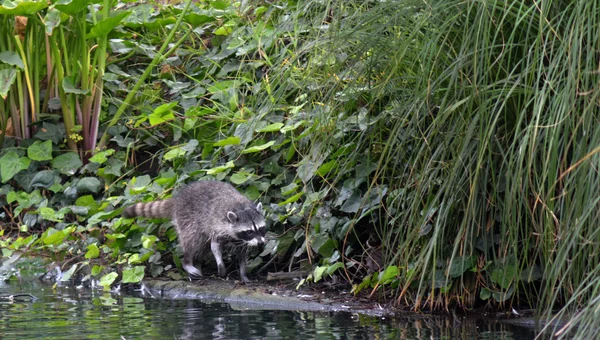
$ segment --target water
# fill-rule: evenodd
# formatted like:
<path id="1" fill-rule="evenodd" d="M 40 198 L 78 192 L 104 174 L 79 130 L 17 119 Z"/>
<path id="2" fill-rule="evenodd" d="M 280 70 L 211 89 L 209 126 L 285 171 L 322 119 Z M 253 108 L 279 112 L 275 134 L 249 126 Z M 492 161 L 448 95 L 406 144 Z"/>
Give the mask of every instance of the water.
<path id="1" fill-rule="evenodd" d="M 112 294 L 70 287 L 59 287 L 54 289 L 50 286 L 40 284 L 35 278 L 19 284 L 15 281 L 0 284 L 0 297 L 21 293 L 29 293 L 38 297 L 33 303 L 26 297 L 13 302 L 0 298 L 0 339 L 228 339 L 470 339 L 533 339 L 534 333 L 517 327 L 499 323 L 470 320 L 455 326 L 448 318 L 425 318 L 393 319 L 362 316 L 350 313 L 327 313 L 249 310 L 234 310 L 229 305 L 217 303 L 207 304 L 197 301 L 175 301 L 138 296 L 134 293 Z"/>

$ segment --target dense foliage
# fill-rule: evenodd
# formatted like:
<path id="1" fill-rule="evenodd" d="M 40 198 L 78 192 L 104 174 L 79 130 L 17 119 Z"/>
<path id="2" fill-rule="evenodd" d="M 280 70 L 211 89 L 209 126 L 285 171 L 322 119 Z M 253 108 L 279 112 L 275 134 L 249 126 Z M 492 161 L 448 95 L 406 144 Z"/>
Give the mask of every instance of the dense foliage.
<path id="1" fill-rule="evenodd" d="M 176 235 L 169 221 L 119 218 L 123 205 L 167 197 L 186 181 L 211 178 L 233 182 L 247 197 L 264 202 L 270 226 L 270 243 L 250 261 L 254 272 L 305 269 L 312 271 L 303 283 L 334 275 L 353 285 L 353 289 L 420 308 L 442 309 L 481 306 L 533 306 L 548 314 L 558 306 L 567 314 L 593 303 L 598 279 L 598 164 L 599 10 L 594 2 L 532 2 L 515 0 L 483 2 L 446 1 L 422 2 L 283 1 L 276 4 L 214 1 L 163 6 L 151 4 L 89 4 L 24 2 L 0 7 L 0 136 L 3 146 L 0 156 L 3 256 L 25 249 L 47 252 L 58 258 L 76 258 L 63 268 L 101 278 L 105 286 L 117 281 L 137 282 L 145 276 L 180 276 Z M 582 333 L 593 329 L 595 313 L 577 313 Z M 18 30 L 25 17 L 26 29 Z"/>

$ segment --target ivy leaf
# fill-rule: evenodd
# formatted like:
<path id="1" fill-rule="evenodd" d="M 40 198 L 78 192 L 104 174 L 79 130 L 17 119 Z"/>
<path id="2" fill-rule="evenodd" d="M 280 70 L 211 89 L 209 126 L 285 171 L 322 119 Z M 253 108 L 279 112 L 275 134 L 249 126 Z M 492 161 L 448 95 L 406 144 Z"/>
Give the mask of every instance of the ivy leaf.
<path id="1" fill-rule="evenodd" d="M 149 121 L 151 126 L 155 126 L 171 120 L 175 119 L 175 115 L 174 115 L 172 110 L 179 102 L 171 102 L 166 104 L 161 105 L 155 109 L 154 109 L 153 113 L 148 116 Z"/>
<path id="2" fill-rule="evenodd" d="M 264 144 L 256 146 L 251 147 L 246 149 L 241 152 L 242 154 L 253 153 L 261 151 L 266 149 L 270 147 L 275 144 L 275 141 L 271 141 Z"/>
<path id="3" fill-rule="evenodd" d="M 379 276 L 379 283 L 384 284 L 398 277 L 399 273 L 399 270 L 397 266 L 388 266 Z"/>
<path id="4" fill-rule="evenodd" d="M 31 161 L 28 157 L 19 157 L 17 153 L 13 151 L 10 151 L 1 158 L 0 159 L 0 171 L 1 175 L 2 183 L 6 182 L 19 172 L 28 168 Z"/>
<path id="5" fill-rule="evenodd" d="M 136 267 L 124 269 L 123 272 L 123 283 L 137 283 L 139 282 L 144 278 L 144 274 L 145 266 L 136 266 Z"/>
<path id="6" fill-rule="evenodd" d="M 95 243 L 88 246 L 87 247 L 88 250 L 84 256 L 87 259 L 91 259 L 98 258 L 100 253 L 98 247 Z"/>
<path id="7" fill-rule="evenodd" d="M 105 290 L 110 290 L 110 286 L 115 280 L 118 276 L 119 275 L 115 272 L 111 272 L 103 276 L 102 277 L 99 282 L 100 285 L 104 287 Z"/>
<path id="8" fill-rule="evenodd" d="M 271 124 L 259 129 L 254 130 L 259 133 L 264 132 L 273 132 L 278 131 L 285 125 L 282 123 L 274 123 L 272 124 Z"/>
<path id="9" fill-rule="evenodd" d="M 28 157 L 32 160 L 39 161 L 44 161 L 52 159 L 52 143 L 49 139 L 43 142 L 39 141 L 35 141 L 33 144 L 28 147 L 27 152 Z"/>
<path id="10" fill-rule="evenodd" d="M 236 145 L 239 145 L 241 141 L 239 137 L 235 136 L 233 137 L 229 137 L 225 139 L 218 141 L 213 144 L 215 146 Z"/>
<path id="11" fill-rule="evenodd" d="M 47 189 L 51 187 L 54 183 L 58 176 L 54 171 L 50 170 L 42 170 L 35 174 L 31 180 L 29 184 L 30 187 L 35 188 L 41 187 Z"/>
<path id="12" fill-rule="evenodd" d="M 53 168 L 58 170 L 61 173 L 65 175 L 70 175 L 68 176 L 74 175 L 77 170 L 83 165 L 79 157 L 75 152 L 69 152 L 64 154 L 60 155 L 52 160 L 51 164 Z"/>
<path id="13" fill-rule="evenodd" d="M 90 161 L 95 163 L 102 164 L 108 160 L 107 156 L 114 154 L 115 150 L 113 149 L 109 149 L 97 153 L 89 159 Z"/>

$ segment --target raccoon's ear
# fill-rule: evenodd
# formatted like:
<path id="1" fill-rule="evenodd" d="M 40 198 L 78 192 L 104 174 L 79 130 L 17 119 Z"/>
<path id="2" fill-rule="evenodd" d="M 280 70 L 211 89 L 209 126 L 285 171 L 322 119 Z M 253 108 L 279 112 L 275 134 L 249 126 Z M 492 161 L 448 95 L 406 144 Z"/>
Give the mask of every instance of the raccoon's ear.
<path id="1" fill-rule="evenodd" d="M 233 223 L 237 222 L 238 218 L 236 214 L 232 211 L 228 211 L 230 212 L 227 212 L 227 217 L 230 222 Z"/>
<path id="2" fill-rule="evenodd" d="M 263 203 L 259 202 L 256 207 L 257 211 L 261 213 L 263 212 L 262 208 L 262 204 Z"/>

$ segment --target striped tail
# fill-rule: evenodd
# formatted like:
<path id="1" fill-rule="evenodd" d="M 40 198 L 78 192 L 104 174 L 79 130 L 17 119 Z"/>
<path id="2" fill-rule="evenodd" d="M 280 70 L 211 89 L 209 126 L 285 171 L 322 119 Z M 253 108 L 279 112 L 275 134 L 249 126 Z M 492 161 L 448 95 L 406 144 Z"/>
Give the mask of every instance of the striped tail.
<path id="1" fill-rule="evenodd" d="M 137 203 L 133 205 L 128 207 L 123 211 L 122 216 L 128 218 L 139 216 L 151 218 L 171 218 L 172 214 L 172 202 L 170 198 L 166 200 L 149 202 L 150 203 Z"/>

